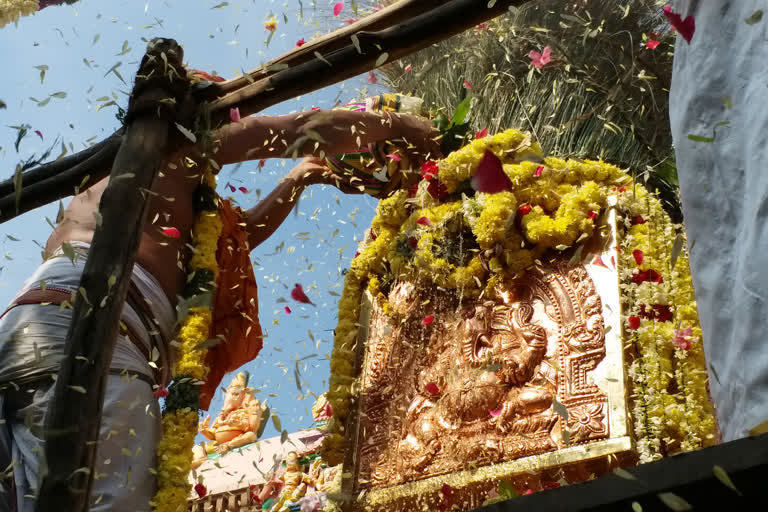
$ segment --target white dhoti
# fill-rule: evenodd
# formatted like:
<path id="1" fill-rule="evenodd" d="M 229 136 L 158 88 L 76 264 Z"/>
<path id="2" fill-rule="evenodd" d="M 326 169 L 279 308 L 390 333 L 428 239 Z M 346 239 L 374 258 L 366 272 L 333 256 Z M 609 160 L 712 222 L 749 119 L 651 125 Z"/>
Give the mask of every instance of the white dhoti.
<path id="1" fill-rule="evenodd" d="M 675 49 L 674 68 L 669 104 L 684 217 L 691 256 L 690 261 L 709 372 L 710 385 L 724 441 L 747 436 L 750 429 L 768 420 L 768 354 L 765 337 L 768 326 L 768 89 L 768 21 L 748 23 L 767 4 L 758 0 L 719 1 L 705 0 L 672 0 L 672 9 L 684 18 L 692 14 L 695 21 L 695 32 L 690 44 L 678 36 Z M 711 142 L 694 141 L 688 136 L 713 138 Z"/>
<path id="2" fill-rule="evenodd" d="M 133 341 L 122 335 L 118 337 L 111 364 L 105 394 L 90 506 L 91 511 L 133 512 L 150 510 L 149 502 L 156 489 L 155 477 L 149 470 L 155 467 L 155 447 L 161 434 L 159 404 L 153 393 L 153 382 L 162 377 L 149 366 L 147 356 L 156 345 L 160 356 L 156 364 L 168 368 L 170 364 L 167 341 L 174 319 L 174 311 L 155 279 L 137 264 L 131 282 L 148 304 L 144 307 L 133 307 L 127 302 L 121 319 L 133 335 Z M 0 470 L 8 468 L 0 477 L 0 511 L 32 512 L 34 507 L 43 447 L 41 430 L 54 389 L 53 376 L 58 372 L 72 311 L 56 305 L 22 304 L 10 308 L 0 320 L 0 419 L 4 420 L 0 425 Z M 29 290 L 39 289 L 41 281 L 45 281 L 45 288 L 63 291 L 77 290 L 85 261 L 83 256 L 73 262 L 66 258 L 58 257 L 45 261 L 25 283 L 17 298 L 25 296 Z"/>

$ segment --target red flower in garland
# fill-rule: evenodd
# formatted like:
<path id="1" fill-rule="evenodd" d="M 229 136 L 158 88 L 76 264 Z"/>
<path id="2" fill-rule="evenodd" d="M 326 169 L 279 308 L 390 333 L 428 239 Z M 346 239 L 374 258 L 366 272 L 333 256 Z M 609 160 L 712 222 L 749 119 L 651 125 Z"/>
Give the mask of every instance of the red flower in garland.
<path id="1" fill-rule="evenodd" d="M 433 161 L 427 161 L 422 164 L 421 169 L 421 178 L 428 181 L 431 181 L 435 178 L 437 178 L 439 169 L 437 162 Z"/>
<path id="2" fill-rule="evenodd" d="M 663 276 L 656 271 L 652 269 L 647 270 L 638 272 L 638 273 L 633 275 L 632 280 L 634 283 L 639 285 L 647 281 L 658 283 L 663 283 Z"/>
<path id="3" fill-rule="evenodd" d="M 526 203 L 526 204 L 521 205 L 518 209 L 518 213 L 521 217 L 526 215 L 532 211 L 532 207 L 531 205 Z"/>
<path id="4" fill-rule="evenodd" d="M 444 197 L 448 195 L 448 191 L 446 186 L 437 180 L 430 181 L 427 189 L 428 193 L 434 198 L 441 201 Z"/>
<path id="5" fill-rule="evenodd" d="M 689 350 L 692 345 L 692 340 L 693 336 L 691 327 L 688 327 L 681 330 L 675 330 L 674 332 L 675 336 L 672 341 L 678 347 L 683 350 Z"/>
<path id="6" fill-rule="evenodd" d="M 632 252 L 632 253 L 634 260 L 635 258 L 636 263 L 638 266 L 642 264 L 643 260 L 643 256 L 644 254 L 642 250 L 637 249 Z"/>
<path id="7" fill-rule="evenodd" d="M 416 224 L 427 226 L 432 226 L 432 222 L 425 216 L 424 216 L 417 218 Z"/>
<path id="8" fill-rule="evenodd" d="M 429 394 L 434 395 L 438 395 L 440 392 L 439 388 L 435 382 L 430 382 L 426 384 L 425 389 Z"/>
<path id="9" fill-rule="evenodd" d="M 487 128 L 484 128 L 476 132 L 475 137 L 475 139 L 479 139 L 483 138 L 488 135 L 487 134 L 488 131 Z"/>
<path id="10" fill-rule="evenodd" d="M 498 157 L 490 150 L 486 150 L 483 157 L 480 162 L 474 175 L 471 179 L 471 184 L 474 191 L 492 194 L 512 189 L 512 183 L 510 179 L 504 171 L 502 163 Z"/>
<path id="11" fill-rule="evenodd" d="M 442 498 L 439 506 L 440 510 L 446 511 L 450 509 L 452 505 L 453 489 L 448 483 L 444 483 L 441 488 L 441 492 Z"/>
<path id="12" fill-rule="evenodd" d="M 640 326 L 640 318 L 637 316 L 628 316 L 628 325 L 629 329 L 634 330 L 638 329 Z"/>
<path id="13" fill-rule="evenodd" d="M 163 398 L 168 396 L 169 394 L 169 390 L 164 386 L 160 386 L 152 393 L 155 398 Z"/>
<path id="14" fill-rule="evenodd" d="M 643 305 L 639 314 L 640 318 L 652 319 L 659 322 L 663 322 L 672 321 L 673 317 L 673 314 L 669 305 L 664 305 L 657 304 L 650 306 Z"/>
<path id="15" fill-rule="evenodd" d="M 646 220 L 642 217 L 638 215 L 632 218 L 631 223 L 633 225 L 643 224 L 646 223 Z"/>

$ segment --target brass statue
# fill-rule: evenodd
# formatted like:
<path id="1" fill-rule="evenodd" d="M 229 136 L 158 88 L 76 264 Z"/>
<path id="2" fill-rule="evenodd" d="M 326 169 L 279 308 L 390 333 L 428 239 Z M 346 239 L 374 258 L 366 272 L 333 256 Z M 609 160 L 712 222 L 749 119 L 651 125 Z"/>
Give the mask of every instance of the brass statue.
<path id="1" fill-rule="evenodd" d="M 255 396 L 253 388 L 247 387 L 247 379 L 244 373 L 238 373 L 226 389 L 225 401 L 222 410 L 210 426 L 210 414 L 199 424 L 199 432 L 208 439 L 215 441 L 214 451 L 222 455 L 233 449 L 257 441 L 264 427 L 264 416 L 267 409 Z"/>

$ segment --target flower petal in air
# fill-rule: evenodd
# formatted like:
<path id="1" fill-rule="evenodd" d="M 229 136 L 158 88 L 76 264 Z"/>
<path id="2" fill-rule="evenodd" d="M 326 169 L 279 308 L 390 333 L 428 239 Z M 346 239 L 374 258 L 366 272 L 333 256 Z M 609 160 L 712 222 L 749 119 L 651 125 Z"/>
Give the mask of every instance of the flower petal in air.
<path id="1" fill-rule="evenodd" d="M 486 137 L 488 132 L 487 128 L 484 128 L 476 132 L 475 137 L 475 139 L 480 139 Z"/>
<path id="2" fill-rule="evenodd" d="M 489 150 L 486 150 L 484 155 L 474 175 L 471 180 L 471 184 L 474 190 L 478 192 L 489 193 L 497 193 L 511 189 L 512 185 L 511 181 L 504 171 L 502 164 L 498 157 Z"/>
<path id="3" fill-rule="evenodd" d="M 409 64 L 405 67 L 404 72 L 405 73 L 407 73 L 411 71 L 413 67 L 411 66 L 413 65 Z"/>
<path id="4" fill-rule="evenodd" d="M 427 226 L 432 226 L 432 222 L 425 216 L 424 216 L 417 218 L 416 224 Z"/>
<path id="5" fill-rule="evenodd" d="M 463 85 L 464 83 L 464 87 L 468 89 L 472 89 L 473 87 L 471 83 L 467 80 L 464 80 Z"/>
<path id="6" fill-rule="evenodd" d="M 179 238 L 180 236 L 180 232 L 177 228 L 173 227 L 167 227 L 162 230 L 164 235 L 170 238 Z"/>
<path id="7" fill-rule="evenodd" d="M 344 2 L 337 2 L 333 7 L 333 12 L 334 16 L 338 16 L 340 14 L 344 7 Z"/>
<path id="8" fill-rule="evenodd" d="M 306 42 L 303 37 L 296 42 L 296 47 L 300 47 L 304 45 Z"/>
<path id="9" fill-rule="evenodd" d="M 230 112 L 229 113 L 230 119 L 233 123 L 237 123 L 240 122 L 241 118 L 238 106 L 233 108 L 230 108 Z"/>
<path id="10" fill-rule="evenodd" d="M 41 142 L 43 139 L 44 141 L 43 136 L 40 130 L 34 130 L 34 133 L 38 135 L 41 139 Z"/>
<path id="11" fill-rule="evenodd" d="M 695 31 L 695 19 L 690 15 L 683 20 L 681 15 L 672 11 L 671 5 L 666 5 L 663 9 L 663 13 L 668 20 L 671 26 L 690 44 Z"/>
<path id="12" fill-rule="evenodd" d="M 534 177 L 538 177 L 537 178 L 541 176 L 544 169 L 544 167 L 539 165 L 534 173 Z"/>
<path id="13" fill-rule="evenodd" d="M 394 153 L 390 153 L 390 154 L 385 155 L 389 158 L 397 162 L 400 162 L 402 159 L 398 154 Z"/>
<path id="14" fill-rule="evenodd" d="M 428 315 L 422 319 L 422 325 L 431 325 L 434 321 L 434 316 L 432 315 Z"/>

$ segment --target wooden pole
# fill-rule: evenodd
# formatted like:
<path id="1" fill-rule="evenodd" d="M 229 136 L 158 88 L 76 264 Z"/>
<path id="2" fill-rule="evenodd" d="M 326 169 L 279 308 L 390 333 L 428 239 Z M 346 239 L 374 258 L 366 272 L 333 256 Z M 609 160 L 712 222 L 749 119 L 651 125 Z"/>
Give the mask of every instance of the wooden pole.
<path id="1" fill-rule="evenodd" d="M 175 113 L 169 106 L 171 98 L 181 104 L 184 100 L 184 90 L 189 87 L 182 65 L 183 51 L 174 40 L 156 39 L 150 42 L 140 68 L 129 107 L 126 133 L 113 164 L 110 181 L 100 201 L 100 212 L 104 222 L 96 229 L 81 281 L 65 346 L 65 355 L 56 381 L 54 397 L 46 414 L 44 430 L 44 458 L 40 466 L 40 483 L 36 512 L 52 512 L 56 511 L 87 512 L 107 376 L 118 332 L 119 321 L 146 219 L 148 196 L 143 190 L 150 190 L 158 168 L 166 152 L 169 128 Z M 170 69 L 182 74 L 173 77 Z M 168 65 L 164 74 L 164 60 Z"/>
<path id="2" fill-rule="evenodd" d="M 280 102 L 344 80 L 374 68 L 381 51 L 371 45 L 378 41 L 388 46 L 381 48 L 389 54 L 388 63 L 461 32 L 501 14 L 510 7 L 524 4 L 529 0 L 498 0 L 489 8 L 489 0 L 455 0 L 448 2 L 436 0 L 402 0 L 382 11 L 291 51 L 263 66 L 248 73 L 248 78 L 242 77 L 219 84 L 214 84 L 194 94 L 196 100 L 212 100 L 215 121 L 228 122 L 228 108 L 238 107 L 242 116 L 250 115 Z M 0 197 L 0 224 L 41 205 L 71 195 L 73 186 L 77 186 L 87 174 L 91 176 L 84 189 L 107 175 L 106 166 L 100 168 L 86 161 L 71 170 L 63 184 L 42 179 L 30 193 L 23 192 L 20 210 L 16 213 L 14 193 Z M 117 149 L 113 141 L 102 156 L 109 159 Z M 360 42 L 365 55 L 359 55 L 352 40 L 353 34 Z M 332 63 L 330 67 L 317 57 L 316 52 Z M 12 179 L 0 184 L 6 187 L 12 186 Z M 311 73 L 320 73 L 321 79 L 317 80 Z M 371 33 L 365 30 L 380 30 Z"/>

